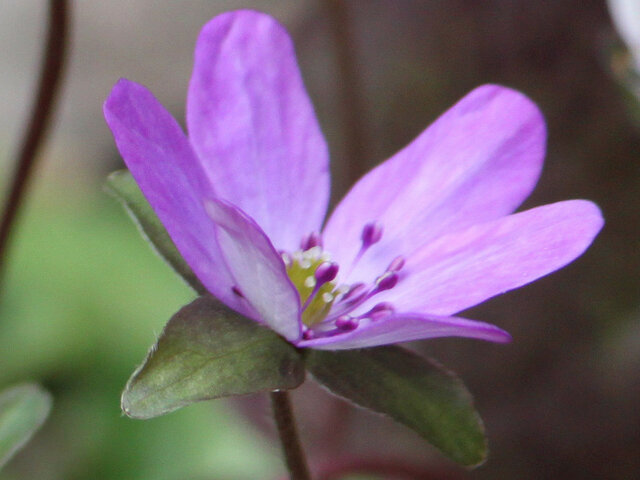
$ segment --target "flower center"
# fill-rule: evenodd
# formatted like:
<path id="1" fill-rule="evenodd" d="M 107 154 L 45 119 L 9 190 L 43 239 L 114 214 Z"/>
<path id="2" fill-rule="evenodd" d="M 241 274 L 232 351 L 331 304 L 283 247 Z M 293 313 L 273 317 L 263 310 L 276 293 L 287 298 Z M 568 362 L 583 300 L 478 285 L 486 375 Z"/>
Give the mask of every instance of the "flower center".
<path id="1" fill-rule="evenodd" d="M 289 277 L 299 293 L 303 308 L 302 321 L 308 327 L 320 322 L 327 316 L 331 309 L 336 293 L 336 282 L 333 281 L 338 271 L 337 264 L 329 262 L 329 257 L 327 253 L 323 252 L 321 247 L 317 245 L 305 250 L 296 251 L 291 255 L 282 253 Z"/>
<path id="2" fill-rule="evenodd" d="M 375 321 L 394 312 L 393 306 L 385 302 L 379 303 L 363 314 L 353 315 L 354 310 L 378 293 L 393 288 L 399 281 L 399 272 L 404 265 L 404 257 L 396 257 L 389 265 L 385 271 L 370 284 L 358 283 L 351 285 L 339 284 L 335 281 L 339 268 L 338 264 L 331 261 L 330 255 L 322 249 L 321 236 L 315 232 L 303 238 L 299 250 L 293 253 L 281 252 L 288 276 L 298 291 L 302 305 L 302 321 L 305 327 L 302 338 L 309 339 L 324 336 L 330 336 L 354 330 L 362 323 Z M 347 266 L 346 275 L 350 273 L 354 267 L 369 248 L 382 238 L 382 227 L 376 223 L 368 223 L 363 229 L 361 237 L 361 248 L 351 264 Z"/>

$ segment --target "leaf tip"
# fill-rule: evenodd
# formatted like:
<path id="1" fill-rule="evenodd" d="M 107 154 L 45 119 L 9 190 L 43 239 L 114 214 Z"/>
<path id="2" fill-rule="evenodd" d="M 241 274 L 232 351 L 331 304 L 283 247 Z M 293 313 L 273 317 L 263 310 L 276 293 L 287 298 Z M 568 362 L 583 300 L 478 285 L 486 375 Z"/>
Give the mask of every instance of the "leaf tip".
<path id="1" fill-rule="evenodd" d="M 121 396 L 121 404 L 120 402 L 121 409 L 124 415 L 130 418 L 139 420 L 143 420 L 151 418 L 157 415 L 150 414 L 150 416 L 149 412 L 145 413 L 145 409 L 138 406 L 136 400 L 135 395 L 132 395 L 130 390 L 129 385 L 127 385 Z"/>

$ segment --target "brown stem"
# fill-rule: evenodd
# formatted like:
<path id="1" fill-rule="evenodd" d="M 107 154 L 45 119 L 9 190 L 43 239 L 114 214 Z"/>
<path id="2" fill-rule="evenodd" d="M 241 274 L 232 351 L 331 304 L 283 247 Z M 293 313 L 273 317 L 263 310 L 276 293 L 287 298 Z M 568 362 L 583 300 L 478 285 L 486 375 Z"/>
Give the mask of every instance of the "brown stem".
<path id="1" fill-rule="evenodd" d="M 286 391 L 275 391 L 270 394 L 275 421 L 281 442 L 286 464 L 289 471 L 291 480 L 311 480 L 311 478 L 297 431 L 293 412 L 289 395 Z"/>
<path id="2" fill-rule="evenodd" d="M 49 0 L 49 25 L 45 51 L 43 56 L 41 73 L 36 97 L 32 109 L 32 113 L 16 161 L 17 168 L 13 177 L 5 205 L 5 209 L 0 224 L 0 277 L 6 262 L 6 253 L 9 236 L 24 195 L 26 184 L 32 172 L 38 150 L 41 145 L 50 124 L 51 115 L 59 85 L 66 51 L 68 25 L 69 21 L 68 5 L 66 0 Z"/>
<path id="3" fill-rule="evenodd" d="M 366 170 L 367 144 L 363 121 L 366 117 L 362 94 L 363 90 L 357 68 L 356 55 L 348 9 L 348 2 L 341 0 L 323 0 L 323 5 L 329 18 L 335 45 L 336 59 L 339 74 L 338 91 L 345 131 L 345 145 L 347 156 L 347 177 L 348 185 L 353 185 Z"/>

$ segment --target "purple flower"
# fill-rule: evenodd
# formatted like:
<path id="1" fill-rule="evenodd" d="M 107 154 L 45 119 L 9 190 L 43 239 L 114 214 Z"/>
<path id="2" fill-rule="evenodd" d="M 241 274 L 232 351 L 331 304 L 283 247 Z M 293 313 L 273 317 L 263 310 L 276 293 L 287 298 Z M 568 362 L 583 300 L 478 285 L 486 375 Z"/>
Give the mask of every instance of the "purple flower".
<path id="1" fill-rule="evenodd" d="M 581 255 L 604 224 L 598 206 L 584 200 L 569 200 L 511 214 L 532 191 L 540 174 L 545 148 L 545 123 L 537 107 L 521 93 L 491 84 L 473 90 L 400 152 L 364 176 L 341 201 L 322 228 L 329 196 L 328 151 L 296 64 L 293 46 L 287 33 L 272 17 L 253 11 L 235 11 L 215 17 L 203 28 L 197 43 L 187 103 L 188 138 L 178 124 L 145 87 L 123 78 L 115 85 L 104 107 L 105 117 L 126 164 L 189 266 L 211 293 L 234 310 L 268 326 L 299 347 L 348 349 L 445 336 L 462 336 L 501 342 L 510 340 L 509 334 L 493 325 L 452 316 L 487 299 L 530 282 L 561 267 Z"/>

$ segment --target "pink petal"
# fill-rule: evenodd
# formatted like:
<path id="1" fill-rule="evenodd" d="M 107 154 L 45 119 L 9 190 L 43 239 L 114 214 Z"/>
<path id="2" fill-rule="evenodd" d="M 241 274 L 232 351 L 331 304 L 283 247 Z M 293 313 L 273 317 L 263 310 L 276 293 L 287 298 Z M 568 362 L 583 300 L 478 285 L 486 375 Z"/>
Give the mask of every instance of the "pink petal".
<path id="1" fill-rule="evenodd" d="M 235 282 L 236 291 L 244 297 L 258 313 L 260 321 L 264 323 L 290 341 L 296 341 L 300 338 L 301 328 L 299 295 L 288 277 L 284 263 L 265 234 L 255 222 L 239 209 L 224 201 L 212 199 L 205 202 L 206 211 L 219 228 L 217 238 L 220 248 L 223 253 L 230 272 Z"/>
<path id="2" fill-rule="evenodd" d="M 204 27 L 197 42 L 194 68 L 188 95 L 187 120 L 190 139 L 216 189 L 218 196 L 238 206 L 255 220 L 279 249 L 296 250 L 303 234 L 319 230 L 326 211 L 329 191 L 328 151 L 298 69 L 291 40 L 284 28 L 268 15 L 252 11 L 236 11 L 217 16 Z"/>
<path id="3" fill-rule="evenodd" d="M 424 339 L 452 336 L 472 338 L 504 343 L 511 341 L 511 336 L 506 332 L 493 325 L 457 317 L 447 317 L 425 314 L 404 313 L 391 316 L 387 318 L 369 322 L 352 331 L 330 337 L 323 337 L 299 342 L 296 346 L 318 349 L 333 350 L 352 349 L 377 346 Z"/>
<path id="4" fill-rule="evenodd" d="M 213 191 L 197 158 L 184 134 L 174 119 L 145 87 L 122 78 L 114 87 L 104 106 L 104 115 L 113 134 L 118 148 L 128 168 L 184 258 L 207 289 L 227 305 L 248 316 L 255 317 L 256 313 L 245 303 L 241 303 L 231 290 L 233 280 L 215 240 L 215 225 L 204 210 L 202 200 L 213 196 Z"/>
<path id="5" fill-rule="evenodd" d="M 440 315 L 450 315 L 482 302 L 489 298 L 529 283 L 566 265 L 584 252 L 604 224 L 598 206 L 584 200 L 571 200 L 543 206 L 478 225 L 440 237 L 421 248 L 408 258 L 401 274 L 401 279 L 393 289 L 376 295 L 375 300 L 392 302 L 397 310 L 406 311 L 426 312 Z"/>
<path id="6" fill-rule="evenodd" d="M 358 251 L 361 231 L 366 222 L 377 221 L 385 228 L 383 238 L 367 252 L 349 277 L 349 281 L 364 281 L 381 272 L 396 255 L 409 255 L 417 248 L 445 232 L 494 219 L 512 212 L 530 194 L 538 179 L 544 155 L 546 134 L 543 118 L 535 105 L 521 93 L 499 86 L 487 85 L 475 89 L 455 105 L 404 149 L 363 177 L 352 189 L 332 214 L 325 229 L 324 242 L 326 248 L 341 265 L 350 263 Z"/>

